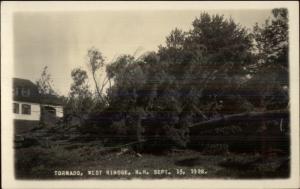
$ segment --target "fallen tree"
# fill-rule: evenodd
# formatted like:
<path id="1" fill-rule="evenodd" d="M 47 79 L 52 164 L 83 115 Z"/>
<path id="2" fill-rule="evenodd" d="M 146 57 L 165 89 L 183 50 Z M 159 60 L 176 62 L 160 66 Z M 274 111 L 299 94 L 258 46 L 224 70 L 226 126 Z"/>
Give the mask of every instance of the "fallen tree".
<path id="1" fill-rule="evenodd" d="M 266 121 L 273 120 L 288 119 L 289 117 L 289 111 L 287 110 L 271 110 L 273 111 L 261 112 L 248 112 L 224 116 L 209 120 L 193 124 L 190 127 L 190 132 L 197 132 L 205 130 L 205 131 L 214 129 L 227 126 L 227 125 L 230 126 L 230 124 L 237 123 L 253 121 Z"/>
<path id="2" fill-rule="evenodd" d="M 215 130 L 213 129 L 228 127 L 235 123 L 255 122 L 275 120 L 280 120 L 285 119 L 286 121 L 289 117 L 289 110 L 271 110 L 273 111 L 261 112 L 248 112 L 224 116 L 217 118 L 204 121 L 193 124 L 189 127 L 190 134 L 196 136 L 197 140 L 204 140 L 213 142 L 218 140 L 233 141 L 237 140 L 240 141 L 247 140 L 242 138 L 231 136 L 226 137 L 224 136 L 220 138 L 219 136 L 207 136 L 202 133 L 204 131 Z M 48 136 L 45 138 L 53 138 L 54 142 L 58 136 L 59 139 L 62 134 L 64 139 L 69 139 L 65 135 L 76 136 L 82 139 L 80 132 L 76 130 L 79 128 L 74 128 L 76 133 L 68 131 L 68 128 L 64 128 L 57 126 L 58 127 L 33 129 L 29 132 L 23 134 L 21 143 L 29 141 L 25 139 L 35 139 L 43 141 L 45 137 L 43 136 Z M 265 138 L 266 141 L 287 141 L 286 136 L 278 136 L 274 137 L 270 136 Z M 154 138 L 143 141 L 133 141 L 121 146 L 130 146 L 135 145 L 139 143 L 145 143 L 150 142 Z M 247 139 L 251 141 L 259 140 L 261 136 L 254 137 Z M 95 137 L 99 140 L 100 137 Z M 115 147 L 120 149 L 120 146 Z"/>

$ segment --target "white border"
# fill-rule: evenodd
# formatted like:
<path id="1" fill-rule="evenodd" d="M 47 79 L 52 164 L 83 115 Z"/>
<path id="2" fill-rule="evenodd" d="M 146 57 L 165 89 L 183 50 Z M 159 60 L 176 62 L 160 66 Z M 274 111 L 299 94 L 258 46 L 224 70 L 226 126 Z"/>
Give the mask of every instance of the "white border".
<path id="1" fill-rule="evenodd" d="M 2 120 L 1 124 L 2 162 L 2 176 L 3 188 L 103 188 L 197 188 L 201 187 L 206 188 L 299 188 L 299 8 L 299 3 L 296 1 L 291 2 L 285 1 L 265 1 L 257 2 L 253 1 L 239 2 L 210 2 L 206 1 L 204 2 L 2 2 L 1 5 L 1 93 L 1 116 Z M 13 71 L 13 39 L 12 14 L 17 11 L 88 11 L 111 10 L 183 10 L 216 9 L 225 9 L 229 10 L 236 9 L 256 9 L 254 10 L 282 7 L 288 8 L 290 21 L 290 72 L 291 116 L 291 130 L 292 138 L 291 142 L 292 152 L 291 178 L 287 179 L 241 180 L 207 179 L 191 180 L 142 180 L 120 181 L 81 180 L 53 181 L 23 181 L 14 179 L 13 160 L 13 142 L 12 111 L 11 106 L 12 102 L 12 98 L 11 94 L 12 84 L 11 80 Z M 251 14 L 248 18 L 251 19 Z"/>

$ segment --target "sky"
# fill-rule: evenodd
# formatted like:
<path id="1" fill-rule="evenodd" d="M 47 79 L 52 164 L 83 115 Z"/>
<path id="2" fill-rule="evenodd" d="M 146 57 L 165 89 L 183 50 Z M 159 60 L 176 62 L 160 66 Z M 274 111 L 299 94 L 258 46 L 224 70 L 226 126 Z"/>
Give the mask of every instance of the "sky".
<path id="1" fill-rule="evenodd" d="M 71 76 L 71 70 L 78 67 L 88 70 L 87 63 L 87 52 L 89 48 L 94 47 L 101 51 L 108 63 L 118 56 L 124 54 L 136 55 L 137 56 L 149 51 L 156 51 L 159 45 L 164 45 L 166 36 L 176 27 L 185 31 L 191 29 L 191 22 L 204 11 L 210 14 L 220 14 L 227 18 L 231 18 L 242 26 L 251 29 L 255 23 L 263 24 L 267 18 L 271 16 L 271 10 L 185 10 L 163 11 L 165 10 L 133 11 L 119 10 L 114 11 L 102 10 L 104 11 L 84 12 L 18 12 L 14 14 L 14 77 L 28 79 L 34 82 L 39 79 L 44 66 L 48 66 L 48 71 L 51 75 L 55 89 L 59 95 L 67 95 L 69 91 L 72 81 Z M 104 71 L 97 76 L 101 79 Z M 89 84 L 93 87 L 91 76 Z"/>

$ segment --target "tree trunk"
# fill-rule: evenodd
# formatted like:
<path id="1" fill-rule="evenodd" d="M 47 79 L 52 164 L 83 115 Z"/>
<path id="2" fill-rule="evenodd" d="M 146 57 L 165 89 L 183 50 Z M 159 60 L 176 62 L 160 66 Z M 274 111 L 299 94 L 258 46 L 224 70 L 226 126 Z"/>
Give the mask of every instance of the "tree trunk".
<path id="1" fill-rule="evenodd" d="M 271 110 L 273 111 L 261 112 L 249 112 L 224 116 L 220 118 L 213 119 L 194 124 L 190 126 L 190 131 L 193 132 L 197 132 L 205 130 L 205 131 L 214 129 L 226 126 L 230 126 L 231 123 L 243 122 L 248 121 L 256 121 L 258 122 L 262 120 L 262 119 L 267 120 L 275 120 L 289 117 L 289 111 L 287 110 Z"/>
<path id="2" fill-rule="evenodd" d="M 101 100 L 103 101 L 103 99 L 100 93 L 98 85 L 95 77 L 95 73 L 92 74 L 95 85 L 97 92 L 98 95 Z"/>

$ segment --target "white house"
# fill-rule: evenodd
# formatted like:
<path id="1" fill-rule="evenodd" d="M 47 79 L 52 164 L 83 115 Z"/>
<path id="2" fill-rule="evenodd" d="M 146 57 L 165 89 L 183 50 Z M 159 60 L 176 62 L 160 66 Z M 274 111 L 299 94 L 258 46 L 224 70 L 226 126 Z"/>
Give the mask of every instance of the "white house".
<path id="1" fill-rule="evenodd" d="M 17 78 L 13 78 L 13 113 L 16 127 L 27 127 L 26 124 L 31 126 L 39 124 L 41 121 L 48 122 L 53 122 L 59 118 L 63 118 L 63 108 L 62 103 L 60 99 L 53 95 L 43 95 L 39 94 L 37 87 L 34 83 L 29 80 Z"/>

